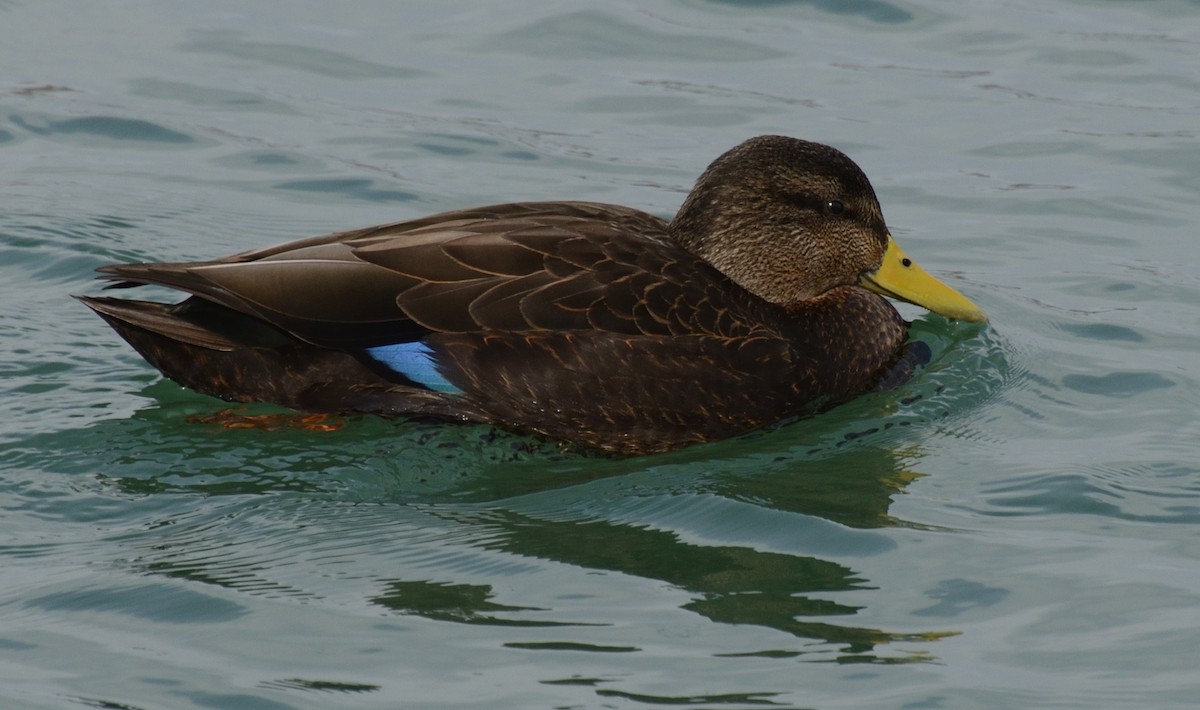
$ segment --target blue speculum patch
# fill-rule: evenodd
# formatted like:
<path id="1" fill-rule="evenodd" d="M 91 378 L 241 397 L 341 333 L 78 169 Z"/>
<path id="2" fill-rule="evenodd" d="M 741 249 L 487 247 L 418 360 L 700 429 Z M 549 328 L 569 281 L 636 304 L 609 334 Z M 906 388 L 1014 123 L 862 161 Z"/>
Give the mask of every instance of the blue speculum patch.
<path id="1" fill-rule="evenodd" d="M 447 381 L 436 368 L 432 350 L 420 341 L 416 341 L 372 347 L 365 350 L 366 354 L 374 360 L 391 370 L 411 380 L 432 390 L 444 392 L 462 392 L 458 388 Z"/>

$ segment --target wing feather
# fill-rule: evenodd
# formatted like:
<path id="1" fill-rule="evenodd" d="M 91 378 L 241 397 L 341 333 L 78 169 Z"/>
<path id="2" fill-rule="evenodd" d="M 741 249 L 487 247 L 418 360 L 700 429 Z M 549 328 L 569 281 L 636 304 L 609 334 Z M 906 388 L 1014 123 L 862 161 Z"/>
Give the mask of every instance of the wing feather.
<path id="1" fill-rule="evenodd" d="M 730 284 L 712 267 L 698 260 L 669 238 L 666 221 L 640 211 L 595 203 L 567 202 L 496 205 L 313 238 L 246 252 L 213 262 L 121 265 L 101 268 L 102 278 L 128 283 L 151 283 L 179 289 L 263 320 L 310 343 L 327 347 L 371 347 L 431 333 L 578 331 L 596 330 L 627 335 L 667 336 L 692 333 L 729 337 L 745 336 L 748 323 L 762 323 L 763 312 L 739 319 L 746 309 L 761 310 L 765 305 Z"/>

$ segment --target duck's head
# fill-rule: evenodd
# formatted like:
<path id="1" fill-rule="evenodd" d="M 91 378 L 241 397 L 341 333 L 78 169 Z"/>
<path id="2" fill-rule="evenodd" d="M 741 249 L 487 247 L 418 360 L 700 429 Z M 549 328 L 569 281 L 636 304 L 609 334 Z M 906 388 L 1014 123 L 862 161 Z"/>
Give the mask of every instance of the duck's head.
<path id="1" fill-rule="evenodd" d="M 948 318 L 985 322 L 986 314 L 962 294 L 926 273 L 898 247 L 888 231 L 874 191 L 863 171 L 845 154 L 829 146 L 782 136 L 762 136 L 745 141 L 716 159 L 701 176 L 671 225 L 673 237 L 735 282 L 761 298 L 790 309 L 837 287 L 857 285 L 879 294 L 916 304 Z"/>

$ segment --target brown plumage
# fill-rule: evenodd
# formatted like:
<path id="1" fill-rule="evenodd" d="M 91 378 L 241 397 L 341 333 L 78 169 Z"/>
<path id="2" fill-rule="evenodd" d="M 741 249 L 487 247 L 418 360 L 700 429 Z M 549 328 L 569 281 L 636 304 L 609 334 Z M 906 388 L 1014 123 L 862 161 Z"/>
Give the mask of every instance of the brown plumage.
<path id="1" fill-rule="evenodd" d="M 907 326 L 888 302 L 859 285 L 864 274 L 878 273 L 891 240 L 867 178 L 847 156 L 827 146 L 776 136 L 751 139 L 723 155 L 703 174 L 673 222 L 620 206 L 582 202 L 539 202 L 496 205 L 304 240 L 206 262 L 111 265 L 98 270 L 117 287 L 156 284 L 192 294 L 177 306 L 112 298 L 82 298 L 160 371 L 184 386 L 233 401 L 268 401 L 303 410 L 355 412 L 488 423 L 616 453 L 650 453 L 743 432 L 871 389 L 899 354 Z"/>

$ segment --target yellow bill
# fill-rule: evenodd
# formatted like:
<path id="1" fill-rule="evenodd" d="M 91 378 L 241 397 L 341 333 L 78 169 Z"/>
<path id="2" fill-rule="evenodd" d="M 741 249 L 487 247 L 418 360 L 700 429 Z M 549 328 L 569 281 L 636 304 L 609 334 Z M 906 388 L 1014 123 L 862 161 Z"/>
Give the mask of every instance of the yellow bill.
<path id="1" fill-rule="evenodd" d="M 863 274 L 859 283 L 862 287 L 884 296 L 912 303 L 949 318 L 977 322 L 986 322 L 987 316 L 979 307 L 959 292 L 930 275 L 905 255 L 889 234 L 882 265 L 876 270 Z"/>

